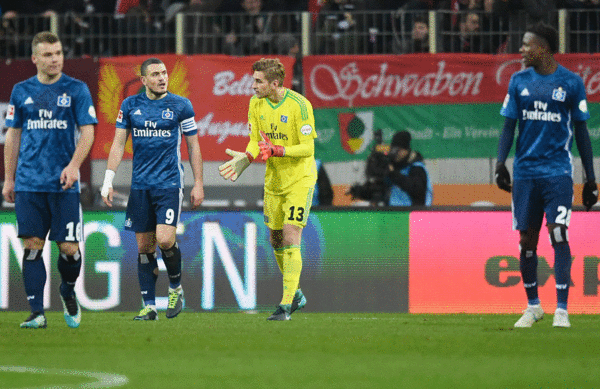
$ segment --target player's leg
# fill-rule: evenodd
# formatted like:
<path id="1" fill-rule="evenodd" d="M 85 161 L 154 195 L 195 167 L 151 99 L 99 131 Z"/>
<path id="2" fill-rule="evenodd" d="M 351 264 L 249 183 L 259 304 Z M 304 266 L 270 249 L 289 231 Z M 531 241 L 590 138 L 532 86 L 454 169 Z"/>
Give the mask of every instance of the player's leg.
<path id="1" fill-rule="evenodd" d="M 83 227 L 82 213 L 79 193 L 71 192 L 65 193 L 52 193 L 48 195 L 52 219 L 49 239 L 57 243 L 59 250 L 57 262 L 57 267 L 61 276 L 60 294 L 64 312 L 65 321 L 70 328 L 77 328 L 81 323 L 81 310 L 74 289 L 82 267 L 82 261 L 79 243 L 83 238 Z"/>
<path id="2" fill-rule="evenodd" d="M 166 315 L 167 318 L 174 318 L 183 310 L 184 298 L 183 289 L 181 285 L 182 269 L 182 263 L 181 252 L 176 241 L 176 227 L 179 221 L 183 196 L 183 189 L 174 189 L 172 190 L 161 190 L 153 191 L 153 203 L 156 210 L 157 225 L 156 230 L 156 236 L 158 245 L 161 250 L 162 256 L 167 272 L 169 280 L 169 300 Z"/>
<path id="3" fill-rule="evenodd" d="M 520 256 L 520 269 L 524 288 L 527 296 L 528 304 L 521 318 L 515 323 L 515 327 L 531 327 L 533 323 L 543 318 L 543 310 L 541 307 L 538 294 L 537 271 L 538 264 L 537 247 L 541 225 L 543 220 L 543 205 L 537 187 L 535 180 L 515 180 L 513 187 L 513 200 L 512 204 L 513 216 L 513 228 L 520 231 L 520 240 L 519 244 Z"/>
<path id="4" fill-rule="evenodd" d="M 134 231 L 136 235 L 136 239 L 138 248 L 138 278 L 144 306 L 134 320 L 158 320 L 155 300 L 156 296 L 155 289 L 156 281 L 158 277 L 158 268 L 156 250 L 156 218 L 153 211 L 149 191 L 143 190 L 131 189 L 127 207 L 126 216 L 125 229 Z"/>
<path id="5" fill-rule="evenodd" d="M 306 300 L 302 292 L 299 288 L 299 284 L 302 267 L 301 242 L 302 230 L 306 226 L 312 201 L 312 188 L 296 188 L 285 196 L 280 208 L 284 215 L 283 220 L 281 246 L 283 253 L 283 293 L 280 305 L 280 309 L 291 314 L 294 311 L 301 308 L 306 304 Z"/>
<path id="6" fill-rule="evenodd" d="M 545 211 L 548 224 L 548 230 L 555 257 L 554 265 L 557 300 L 557 307 L 554 318 L 553 325 L 556 327 L 570 327 L 567 308 L 569 290 L 571 278 L 571 252 L 568 237 L 568 228 L 572 211 L 573 183 L 571 177 L 567 176 L 560 176 L 547 179 L 547 185 L 544 192 L 544 197 L 546 201 Z"/>
<path id="7" fill-rule="evenodd" d="M 138 315 L 134 317 L 134 320 L 158 320 L 156 305 L 156 283 L 159 271 L 158 267 L 156 249 L 156 240 L 155 231 L 147 232 L 136 232 L 136 239 L 138 247 L 138 279 L 143 302 L 143 306 Z"/>
<path id="8" fill-rule="evenodd" d="M 18 232 L 18 236 L 23 239 L 24 252 L 22 260 L 22 271 L 26 295 L 31 308 L 31 315 L 21 324 L 21 328 L 46 328 L 47 324 L 43 308 L 44 291 L 47 275 L 42 255 L 46 237 L 50 227 L 51 216 L 47 204 L 46 194 L 30 192 L 15 192 L 15 208 Z"/>
<path id="9" fill-rule="evenodd" d="M 273 195 L 265 192 L 264 199 L 264 205 L 263 210 L 265 223 L 270 231 L 270 242 L 273 248 L 275 257 L 279 268 L 282 274 L 284 274 L 284 259 L 283 236 L 283 223 L 285 215 L 282 207 L 285 199 L 284 196 Z M 291 307 L 285 311 L 281 306 L 278 305 L 274 313 L 266 319 L 269 320 L 290 320 Z"/>

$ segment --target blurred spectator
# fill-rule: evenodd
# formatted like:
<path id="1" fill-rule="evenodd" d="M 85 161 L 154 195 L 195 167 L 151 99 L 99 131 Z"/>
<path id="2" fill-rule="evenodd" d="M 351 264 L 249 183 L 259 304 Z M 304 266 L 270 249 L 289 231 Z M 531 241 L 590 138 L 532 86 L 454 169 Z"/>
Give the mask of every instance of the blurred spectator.
<path id="1" fill-rule="evenodd" d="M 508 26 L 507 53 L 518 53 L 521 46 L 521 38 L 528 25 L 532 25 L 539 21 L 543 21 L 552 25 L 556 25 L 556 0 L 494 0 L 493 7 L 493 13 L 508 17 Z"/>
<path id="2" fill-rule="evenodd" d="M 444 52 L 464 52 L 479 53 L 483 52 L 481 43 L 480 26 L 480 17 L 478 13 L 474 12 L 468 12 L 460 14 L 459 31 L 458 33 L 452 32 L 446 36 L 444 48 Z"/>
<path id="3" fill-rule="evenodd" d="M 139 0 L 138 5 L 127 9 L 126 14 L 116 19 L 117 30 L 122 37 L 121 42 L 115 46 L 110 55 L 121 55 L 134 53 L 138 55 L 142 55 L 160 53 L 164 53 L 173 49 L 167 47 L 167 41 L 162 35 L 164 31 L 164 13 L 160 5 L 159 0 Z"/>
<path id="4" fill-rule="evenodd" d="M 303 94 L 303 80 L 302 57 L 298 40 L 293 34 L 287 33 L 277 34 L 274 43 L 277 50 L 277 54 L 282 55 L 291 56 L 296 59 L 293 69 L 292 87 L 291 89 L 299 93 Z"/>
<path id="5" fill-rule="evenodd" d="M 243 15 L 232 15 L 229 24 L 225 38 L 224 47 L 227 54 L 240 56 L 244 55 L 261 54 L 268 54 L 272 49 L 273 37 L 272 24 L 273 14 L 266 12 L 263 8 L 263 0 L 240 0 L 240 4 L 243 10 Z"/>
<path id="6" fill-rule="evenodd" d="M 493 5 L 495 0 L 483 0 L 483 12 L 481 15 L 481 26 L 484 52 L 492 54 L 501 54 L 507 52 L 508 16 L 499 14 L 493 12 Z"/>
<path id="7" fill-rule="evenodd" d="M 10 57 L 25 57 L 31 54 L 30 42 L 19 38 L 22 36 L 32 35 L 37 31 L 50 30 L 50 17 L 72 11 L 81 12 L 84 10 L 82 2 L 75 0 L 19 0 L 17 1 L 9 1 L 2 5 L 2 34 L 7 46 L 3 48 L 3 53 Z M 24 19 L 19 16 L 40 15 L 44 17 L 43 19 Z"/>
<path id="8" fill-rule="evenodd" d="M 444 0 L 439 3 L 438 10 L 442 12 L 442 16 L 443 20 L 442 25 L 443 30 L 448 31 L 458 31 L 459 29 L 460 14 L 470 10 L 478 10 L 482 9 L 482 4 L 481 0 Z"/>
<path id="9" fill-rule="evenodd" d="M 334 195 L 330 180 L 323 164 L 320 159 L 315 159 L 316 166 L 317 170 L 317 181 L 314 188 L 312 206 L 331 206 L 333 202 Z"/>
<path id="10" fill-rule="evenodd" d="M 409 53 L 429 53 L 429 33 L 428 20 L 424 15 L 420 15 L 413 18 L 413 24 L 410 36 L 403 39 L 398 43 L 398 40 L 394 41 L 394 45 L 393 52 L 402 54 Z"/>
<path id="11" fill-rule="evenodd" d="M 323 6 L 320 11 L 318 20 L 324 35 L 320 37 L 319 52 L 323 54 L 331 54 L 362 53 L 364 49 L 361 34 L 363 27 L 354 11 L 362 11 L 366 8 L 363 0 L 328 0 Z"/>
<path id="12" fill-rule="evenodd" d="M 220 25 L 223 17 L 214 15 L 225 2 L 221 0 L 190 0 L 188 4 L 176 10 L 171 9 L 176 5 L 171 5 L 166 12 L 166 20 L 169 28 L 173 33 L 175 29 L 175 15 L 179 12 L 185 14 L 185 49 L 188 54 L 210 54 L 223 52 L 223 44 L 222 29 Z"/>

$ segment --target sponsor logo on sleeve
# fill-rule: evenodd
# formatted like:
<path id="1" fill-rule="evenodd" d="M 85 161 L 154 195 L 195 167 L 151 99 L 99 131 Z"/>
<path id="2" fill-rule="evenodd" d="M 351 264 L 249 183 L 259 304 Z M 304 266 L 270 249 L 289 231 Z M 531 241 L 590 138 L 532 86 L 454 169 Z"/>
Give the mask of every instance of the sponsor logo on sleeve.
<path id="1" fill-rule="evenodd" d="M 307 124 L 300 128 L 302 129 L 300 130 L 303 135 L 307 135 L 311 134 L 312 130 L 313 130 L 312 126 Z"/>
<path id="2" fill-rule="evenodd" d="M 579 110 L 585 113 L 588 111 L 587 104 L 586 100 L 581 100 L 579 104 Z"/>
<path id="3" fill-rule="evenodd" d="M 14 105 L 8 105 L 7 113 L 6 118 L 8 120 L 13 120 L 14 118 L 14 112 L 15 108 Z"/>
<path id="4" fill-rule="evenodd" d="M 123 112 L 124 111 L 120 110 L 119 111 L 116 121 L 120 123 L 122 123 L 123 116 Z"/>
<path id="5" fill-rule="evenodd" d="M 95 109 L 93 105 L 90 105 L 88 109 L 88 111 L 89 115 L 93 118 L 96 118 L 96 113 Z"/>

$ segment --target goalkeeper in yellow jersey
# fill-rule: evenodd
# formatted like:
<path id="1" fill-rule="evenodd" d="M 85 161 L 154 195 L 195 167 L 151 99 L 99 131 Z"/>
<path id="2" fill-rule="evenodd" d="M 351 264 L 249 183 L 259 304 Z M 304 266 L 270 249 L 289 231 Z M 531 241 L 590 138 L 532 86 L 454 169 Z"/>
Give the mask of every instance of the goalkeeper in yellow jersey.
<path id="1" fill-rule="evenodd" d="M 266 161 L 266 167 L 264 191 L 264 220 L 270 231 L 270 240 L 279 268 L 283 275 L 283 297 L 277 309 L 267 320 L 289 320 L 292 313 L 306 304 L 306 299 L 298 285 L 302 267 L 301 248 L 302 229 L 306 226 L 312 201 L 313 191 L 317 176 L 314 154 L 314 140 L 316 136 L 312 106 L 306 98 L 295 92 L 282 86 L 285 76 L 284 65 L 277 59 L 267 59 L 263 58 L 253 64 L 252 68 L 254 81 L 252 86 L 255 92 L 249 103 L 248 121 L 250 136 L 245 152 L 225 150 L 233 158 L 219 167 L 220 174 L 226 179 L 236 180 L 256 157 Z"/>

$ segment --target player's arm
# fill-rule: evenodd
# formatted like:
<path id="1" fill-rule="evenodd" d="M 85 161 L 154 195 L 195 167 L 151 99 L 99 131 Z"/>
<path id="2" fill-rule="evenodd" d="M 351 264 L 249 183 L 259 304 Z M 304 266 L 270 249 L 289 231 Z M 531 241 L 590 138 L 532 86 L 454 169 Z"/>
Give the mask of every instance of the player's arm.
<path id="1" fill-rule="evenodd" d="M 250 100 L 248 116 L 249 141 L 244 152 L 226 149 L 226 153 L 233 158 L 220 166 L 219 167 L 219 173 L 225 180 L 230 179 L 234 183 L 243 172 L 254 160 L 260 153 L 258 142 L 260 136 L 258 133 L 258 122 L 255 117 L 255 96 Z"/>
<path id="2" fill-rule="evenodd" d="M 574 129 L 575 139 L 585 173 L 586 179 L 583 190 L 583 204 L 588 211 L 597 202 L 598 198 L 598 192 L 597 185 L 595 181 L 595 176 L 593 164 L 593 155 L 591 143 L 587 126 L 585 121 L 574 121 Z"/>
<path id="3" fill-rule="evenodd" d="M 283 157 L 304 158 L 314 156 L 314 137 L 316 137 L 314 127 L 314 116 L 312 107 L 308 101 L 303 102 L 304 109 L 298 110 L 295 114 L 295 119 L 298 124 L 297 130 L 300 143 L 295 145 L 282 146 L 273 144 L 264 132 L 260 132 L 261 138 L 258 144 L 262 159 L 266 161 L 269 157 Z"/>
<path id="4" fill-rule="evenodd" d="M 18 158 L 21 140 L 21 128 L 15 128 L 9 127 L 6 134 L 4 153 L 5 176 L 2 194 L 3 194 L 5 200 L 10 203 L 14 203 L 15 199 L 15 194 L 14 190 L 15 186 L 15 178 Z"/>
<path id="5" fill-rule="evenodd" d="M 495 170 L 495 177 L 497 185 L 500 189 L 510 192 L 512 190 L 510 174 L 505 165 L 506 160 L 513 143 L 517 120 L 507 117 L 505 120 L 504 126 L 501 134 L 498 148 L 496 169 Z"/>
<path id="6" fill-rule="evenodd" d="M 295 158 L 309 157 L 314 155 L 314 142 L 313 138 L 304 139 L 302 143 L 285 147 L 280 145 L 274 145 L 265 133 L 261 131 L 261 137 L 262 139 L 258 144 L 260 151 L 261 158 L 265 161 L 271 157 L 297 157 Z"/>
<path id="7" fill-rule="evenodd" d="M 94 124 L 89 124 L 80 126 L 80 137 L 70 163 L 65 167 L 61 173 L 60 180 L 63 190 L 70 189 L 79 178 L 79 169 L 90 151 L 94 141 Z"/>
<path id="8" fill-rule="evenodd" d="M 188 147 L 189 159 L 194 179 L 194 186 L 191 192 L 191 198 L 192 208 L 194 209 L 200 205 L 204 199 L 203 178 L 203 162 L 197 133 L 193 134 L 194 135 L 184 136 Z"/>
<path id="9" fill-rule="evenodd" d="M 101 191 L 101 193 L 104 203 L 110 207 L 112 207 L 113 195 L 113 180 L 119 165 L 120 165 L 124 152 L 127 139 L 129 135 L 129 130 L 120 128 L 116 128 L 115 135 L 109 154 L 103 185 Z"/>

